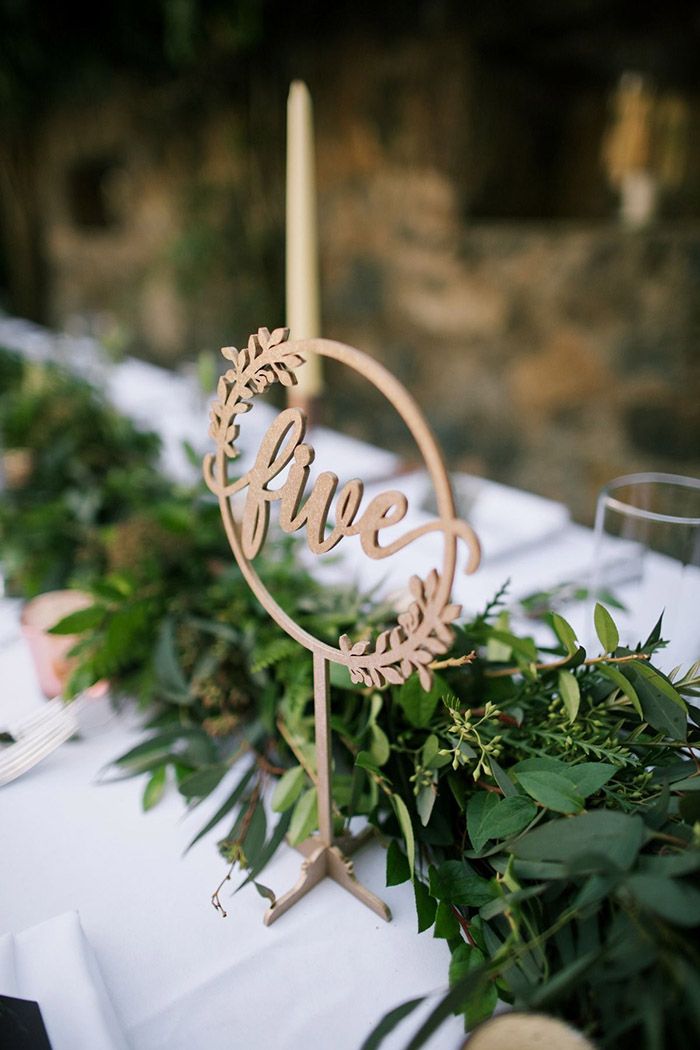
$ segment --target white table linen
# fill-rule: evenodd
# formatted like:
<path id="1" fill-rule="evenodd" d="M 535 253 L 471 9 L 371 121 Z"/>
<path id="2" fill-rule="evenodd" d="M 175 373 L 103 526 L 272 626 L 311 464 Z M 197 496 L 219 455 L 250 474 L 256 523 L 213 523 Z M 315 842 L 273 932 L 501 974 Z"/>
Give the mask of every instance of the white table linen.
<path id="1" fill-rule="evenodd" d="M 38 1002 L 52 1050 L 127 1050 L 128 1046 L 117 1018 L 92 949 L 84 935 L 77 912 L 66 912 L 14 935 L 10 933 L 0 936 L 0 994 Z"/>

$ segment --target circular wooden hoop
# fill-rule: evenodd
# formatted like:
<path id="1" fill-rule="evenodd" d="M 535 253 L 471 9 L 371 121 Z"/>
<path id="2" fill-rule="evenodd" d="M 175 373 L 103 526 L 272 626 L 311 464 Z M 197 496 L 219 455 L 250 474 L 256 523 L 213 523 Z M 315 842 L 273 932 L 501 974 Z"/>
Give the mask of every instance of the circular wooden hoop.
<path id="1" fill-rule="evenodd" d="M 459 607 L 449 605 L 456 564 L 457 539 L 460 535 L 470 546 L 469 572 L 474 571 L 479 561 L 479 542 L 469 526 L 457 521 L 451 484 L 440 449 L 416 402 L 399 381 L 383 366 L 363 352 L 339 342 L 323 339 L 286 341 L 286 331 L 275 345 L 284 344 L 284 354 L 297 362 L 310 352 L 338 361 L 364 377 L 383 394 L 405 423 L 423 458 L 436 495 L 439 519 L 438 529 L 442 532 L 444 544 L 441 574 L 433 572 L 428 599 L 433 610 L 453 610 L 441 618 L 446 625 L 459 613 Z M 260 602 L 282 629 L 307 649 L 329 661 L 356 668 L 361 655 L 365 678 L 383 676 L 383 681 L 397 681 L 397 675 L 387 673 L 387 666 L 408 657 L 415 638 L 412 632 L 403 631 L 404 637 L 399 645 L 373 653 L 358 652 L 360 646 L 342 645 L 338 648 L 329 645 L 302 629 L 270 594 L 244 553 L 229 497 L 225 491 L 228 483 L 226 445 L 230 431 L 223 425 L 219 432 L 217 453 L 205 459 L 205 476 L 211 488 L 218 496 L 222 517 L 230 545 L 244 577 Z M 423 583 L 415 576 L 410 583 L 415 598 L 423 594 Z M 246 387 L 248 397 L 253 393 Z"/>

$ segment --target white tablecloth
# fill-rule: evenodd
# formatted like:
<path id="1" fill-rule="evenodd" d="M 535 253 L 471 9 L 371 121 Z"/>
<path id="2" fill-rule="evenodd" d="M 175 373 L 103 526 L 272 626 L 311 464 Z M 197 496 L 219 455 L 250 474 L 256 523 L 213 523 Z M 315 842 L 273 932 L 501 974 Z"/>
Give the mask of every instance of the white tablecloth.
<path id="1" fill-rule="evenodd" d="M 214 830 L 184 857 L 183 849 L 216 806 L 218 795 L 187 815 L 174 787 L 147 816 L 141 811 L 142 782 L 133 779 L 100 785 L 99 771 L 139 739 L 138 718 L 131 710 L 110 718 L 104 709 L 93 711 L 93 721 L 107 720 L 81 740 L 67 743 L 22 778 L 0 790 L 0 931 L 16 933 L 68 911 L 78 912 L 128 1043 L 137 1050 L 249 1050 L 357 1050 L 369 1030 L 386 1011 L 408 998 L 444 990 L 449 956 L 445 943 L 417 933 L 411 887 L 384 888 L 384 850 L 374 844 L 356 857 L 357 876 L 389 903 L 394 920 L 387 925 L 328 879 L 269 929 L 261 924 L 265 903 L 251 885 L 225 903 L 230 916 L 224 920 L 212 908 L 209 897 L 227 869 L 214 847 L 223 830 Z M 538 532 L 536 505 L 529 504 L 526 537 L 521 530 L 523 495 L 483 482 L 482 487 L 499 528 L 498 541 L 476 576 L 456 579 L 456 596 L 471 612 L 480 609 L 509 576 L 515 596 L 574 578 L 591 560 L 591 535 L 559 514 L 554 524 L 551 503 L 542 502 L 542 527 Z M 169 470 L 183 473 L 177 439 L 184 434 L 204 448 L 203 427 L 192 396 L 179 382 L 150 366 L 130 362 L 111 372 L 108 385 L 116 403 L 151 424 L 159 419 Z M 41 704 L 23 643 L 16 638 L 17 603 L 0 602 L 0 726 Z M 317 463 L 338 470 L 337 459 L 345 460 L 350 475 L 379 478 L 397 462 L 390 455 L 327 433 L 317 439 Z M 298 878 L 300 855 L 284 845 L 261 878 L 279 894 Z M 454 1018 L 436 1034 L 429 1046 L 451 1050 L 461 1043 L 461 1023 Z M 387 1048 L 402 1046 L 421 1014 L 413 1014 L 386 1043 Z M 366 582 L 387 566 L 363 561 Z M 413 551 L 402 571 L 421 570 L 420 553 Z M 36 357 L 50 352 L 40 332 L 36 335 Z M 435 555 L 429 541 L 423 552 L 424 567 L 430 568 Z M 169 391 L 167 414 L 157 412 L 163 387 Z M 573 609 L 573 622 L 583 623 L 584 609 Z M 353 561 L 342 568 L 345 578 L 355 570 Z"/>
<path id="2" fill-rule="evenodd" d="M 125 711 L 83 739 L 67 743 L 22 778 L 0 790 L 0 930 L 18 931 L 68 910 L 76 910 L 96 956 L 128 1042 L 139 1050 L 172 1050 L 250 1048 L 258 1050 L 357 1050 L 377 1019 L 399 1002 L 445 988 L 449 954 L 444 942 L 417 933 L 411 887 L 384 888 L 384 850 L 373 844 L 354 858 L 358 877 L 387 901 L 395 918 L 387 925 L 328 879 L 269 929 L 261 925 L 265 903 L 251 885 L 224 903 L 230 916 L 222 920 L 208 899 L 226 871 L 214 845 L 222 830 L 212 832 L 183 857 L 184 848 L 217 805 L 216 796 L 187 815 L 174 787 L 154 810 L 144 815 L 141 809 L 141 780 L 97 784 L 100 770 L 139 739 L 137 715 Z M 527 590 L 541 579 L 541 570 L 560 568 L 588 556 L 590 534 L 571 525 L 542 549 L 528 549 L 468 580 L 477 607 L 509 573 Z M 0 719 L 41 703 L 22 641 L 0 651 L 0 680 L 4 683 Z M 279 894 L 292 885 L 299 871 L 299 854 L 284 845 L 261 878 Z M 435 1035 L 429 1046 L 451 1050 L 460 1045 L 460 1022 L 454 1018 Z M 399 1049 L 417 1022 L 413 1014 L 386 1044 Z"/>

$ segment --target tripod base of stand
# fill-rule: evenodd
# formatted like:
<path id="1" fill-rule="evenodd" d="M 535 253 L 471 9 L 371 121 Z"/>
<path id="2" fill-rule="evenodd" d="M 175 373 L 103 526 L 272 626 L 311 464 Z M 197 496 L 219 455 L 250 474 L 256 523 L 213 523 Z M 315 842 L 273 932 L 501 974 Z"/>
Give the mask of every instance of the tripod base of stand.
<path id="1" fill-rule="evenodd" d="M 296 847 L 305 857 L 301 867 L 300 877 L 292 889 L 276 900 L 265 913 L 263 920 L 267 927 L 287 911 L 325 877 L 330 877 L 384 920 L 391 921 L 391 912 L 386 904 L 357 880 L 352 860 L 346 855 L 353 852 L 372 835 L 372 828 L 368 833 L 355 838 L 345 836 L 333 845 L 324 844 L 318 837 L 309 838 Z"/>

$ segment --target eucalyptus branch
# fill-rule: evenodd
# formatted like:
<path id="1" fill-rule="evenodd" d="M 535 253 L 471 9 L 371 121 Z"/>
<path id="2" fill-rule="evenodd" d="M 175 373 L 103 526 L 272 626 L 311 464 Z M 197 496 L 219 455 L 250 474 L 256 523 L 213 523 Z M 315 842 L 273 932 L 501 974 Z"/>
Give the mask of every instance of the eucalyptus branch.
<path id="1" fill-rule="evenodd" d="M 283 719 L 279 717 L 276 723 L 278 730 L 300 765 L 304 770 L 315 787 L 318 788 L 318 779 L 316 771 L 310 766 Z"/>
<path id="2" fill-rule="evenodd" d="M 235 867 L 244 857 L 242 846 L 248 831 L 260 798 L 261 787 L 259 779 L 255 784 L 251 793 L 247 809 L 243 818 L 238 838 L 234 844 L 235 855 L 226 874 L 214 891 L 211 896 L 211 902 L 215 910 L 219 912 L 222 918 L 226 918 L 228 914 L 221 903 L 220 893 L 226 882 L 231 880 L 232 874 Z"/>

